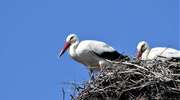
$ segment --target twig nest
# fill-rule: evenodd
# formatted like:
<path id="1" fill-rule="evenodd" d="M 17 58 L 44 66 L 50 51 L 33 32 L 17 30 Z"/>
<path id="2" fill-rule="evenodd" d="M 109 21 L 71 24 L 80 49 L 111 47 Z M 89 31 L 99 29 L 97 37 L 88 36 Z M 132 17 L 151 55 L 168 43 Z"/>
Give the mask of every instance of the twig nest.
<path id="1" fill-rule="evenodd" d="M 180 100 L 180 63 L 178 62 L 171 61 L 165 60 L 167 61 L 155 60 L 152 60 L 148 61 L 144 61 L 132 62 L 134 61 L 128 62 L 122 62 L 118 63 L 112 62 L 112 65 L 107 67 L 103 69 L 99 76 L 96 77 L 96 79 L 86 84 L 84 88 L 79 92 L 77 93 L 78 95 L 76 98 L 79 100 Z"/>

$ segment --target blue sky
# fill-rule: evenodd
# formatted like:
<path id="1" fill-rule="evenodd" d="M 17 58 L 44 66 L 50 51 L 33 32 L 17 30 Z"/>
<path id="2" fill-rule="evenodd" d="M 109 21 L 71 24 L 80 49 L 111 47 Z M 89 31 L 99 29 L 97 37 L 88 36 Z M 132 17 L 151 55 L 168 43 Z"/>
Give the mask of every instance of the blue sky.
<path id="1" fill-rule="evenodd" d="M 76 33 L 81 40 L 90 39 L 103 41 L 111 45 L 119 51 L 134 57 L 136 50 L 136 46 L 139 41 L 144 40 L 148 41 L 151 47 L 160 46 L 166 46 L 178 49 L 180 49 L 179 14 L 179 4 L 178 0 L 1 0 L 0 3 L 0 100 L 61 100 L 61 92 L 62 82 L 83 82 L 88 80 L 88 70 L 82 65 L 77 63 L 71 59 L 67 53 L 60 59 L 57 58 L 58 49 L 62 48 L 66 37 L 70 33 Z M 67 92 L 70 90 L 64 86 Z M 68 97 L 65 98 L 68 100 Z"/>

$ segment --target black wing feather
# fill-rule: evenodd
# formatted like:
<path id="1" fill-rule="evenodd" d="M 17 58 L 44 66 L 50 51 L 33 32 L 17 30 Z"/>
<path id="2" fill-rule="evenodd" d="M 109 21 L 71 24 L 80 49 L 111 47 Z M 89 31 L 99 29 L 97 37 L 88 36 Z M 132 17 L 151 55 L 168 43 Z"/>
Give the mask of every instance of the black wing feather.
<path id="1" fill-rule="evenodd" d="M 106 59 L 113 61 L 114 60 L 121 59 L 125 59 L 123 58 L 127 57 L 121 54 L 116 51 L 112 51 L 114 52 L 104 52 L 100 54 L 98 54 L 94 52 L 94 55 L 95 53 L 98 57 Z"/>

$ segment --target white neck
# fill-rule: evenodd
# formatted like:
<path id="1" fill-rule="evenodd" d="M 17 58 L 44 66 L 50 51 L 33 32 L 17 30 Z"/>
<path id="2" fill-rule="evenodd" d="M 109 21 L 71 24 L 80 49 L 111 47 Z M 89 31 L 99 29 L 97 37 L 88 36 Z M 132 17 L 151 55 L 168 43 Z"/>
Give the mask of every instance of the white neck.
<path id="1" fill-rule="evenodd" d="M 76 43 L 71 44 L 70 48 L 69 49 L 69 53 L 71 57 L 73 57 L 77 56 L 76 51 L 77 46 L 78 48 L 79 41 L 74 42 Z"/>
<path id="2" fill-rule="evenodd" d="M 151 50 L 149 47 L 144 51 L 144 53 L 142 55 L 142 59 L 148 59 L 148 56 Z"/>

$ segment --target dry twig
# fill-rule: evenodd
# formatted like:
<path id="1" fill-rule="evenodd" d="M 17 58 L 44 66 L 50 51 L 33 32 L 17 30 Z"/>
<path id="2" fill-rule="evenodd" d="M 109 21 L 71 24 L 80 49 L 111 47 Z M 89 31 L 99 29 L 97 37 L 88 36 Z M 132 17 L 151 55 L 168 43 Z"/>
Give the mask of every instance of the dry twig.
<path id="1" fill-rule="evenodd" d="M 105 68 L 102 71 L 96 79 L 89 82 L 82 87 L 81 88 L 79 92 L 77 92 L 78 96 L 74 97 L 78 100 L 180 100 L 180 63 L 171 61 L 149 60 L 151 61 L 142 61 L 138 62 L 134 61 L 130 62 L 112 62 L 111 61 L 112 65 Z"/>

